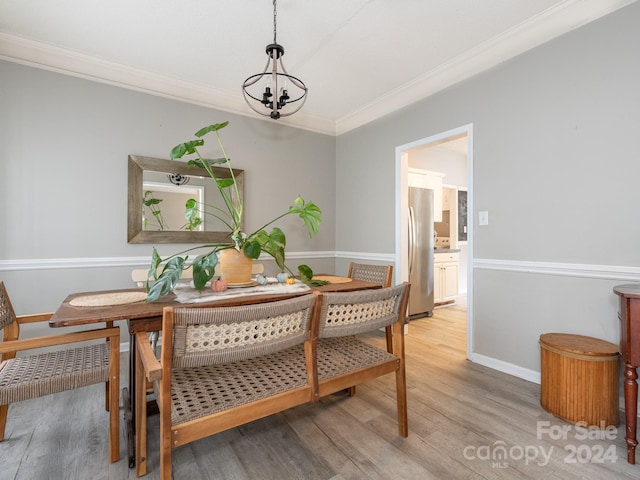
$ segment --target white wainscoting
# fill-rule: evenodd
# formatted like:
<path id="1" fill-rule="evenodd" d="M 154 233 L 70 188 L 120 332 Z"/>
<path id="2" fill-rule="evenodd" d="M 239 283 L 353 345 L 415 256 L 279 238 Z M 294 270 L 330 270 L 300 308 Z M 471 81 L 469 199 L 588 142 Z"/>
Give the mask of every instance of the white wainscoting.
<path id="1" fill-rule="evenodd" d="M 51 270 L 59 269 L 90 268 L 131 267 L 149 266 L 150 262 L 150 255 L 139 257 L 111 257 L 77 258 L 34 259 L 0 260 L 0 272 L 5 271 Z M 335 257 L 335 252 L 331 251 L 323 251 L 321 252 L 287 252 L 287 259 L 331 258 Z M 268 260 L 273 258 L 267 255 L 263 255 L 258 260 Z"/>
<path id="2" fill-rule="evenodd" d="M 513 260 L 480 259 L 477 258 L 473 260 L 473 269 L 484 269 L 508 271 L 564 276 L 615 280 L 636 282 L 640 280 L 640 267 L 617 266 L 542 262 L 537 262 Z"/>

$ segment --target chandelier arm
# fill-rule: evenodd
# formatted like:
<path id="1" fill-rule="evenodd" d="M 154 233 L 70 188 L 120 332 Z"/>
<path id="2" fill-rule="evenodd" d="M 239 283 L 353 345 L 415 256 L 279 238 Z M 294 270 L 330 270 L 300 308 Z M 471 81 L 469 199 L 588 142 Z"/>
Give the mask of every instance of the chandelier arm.
<path id="1" fill-rule="evenodd" d="M 243 89 L 254 84 L 260 80 L 260 78 L 266 74 L 271 60 L 268 56 L 267 62 L 264 69 L 262 73 L 249 76 L 245 81 L 243 84 Z M 255 76 L 255 80 L 249 83 L 247 82 L 252 78 L 254 78 Z"/>
<path id="2" fill-rule="evenodd" d="M 288 74 L 288 73 L 281 58 L 280 61 L 280 66 L 282 67 L 282 71 L 285 75 L 286 77 L 290 78 L 295 85 L 306 92 L 307 91 L 307 87 L 305 85 L 303 81 L 292 75 Z"/>
<path id="3" fill-rule="evenodd" d="M 302 91 L 301 95 L 294 99 L 288 100 L 287 104 L 295 102 L 305 97 L 308 90 L 302 81 L 297 78 L 293 76 L 288 74 L 278 73 L 279 76 L 283 76 Z M 290 93 L 292 92 L 287 92 Z"/>

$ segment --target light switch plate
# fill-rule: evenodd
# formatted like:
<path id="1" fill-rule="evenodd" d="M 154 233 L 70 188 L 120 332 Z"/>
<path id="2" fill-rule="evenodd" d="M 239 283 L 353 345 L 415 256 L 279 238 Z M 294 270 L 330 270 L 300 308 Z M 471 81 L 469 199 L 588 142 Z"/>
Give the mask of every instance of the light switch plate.
<path id="1" fill-rule="evenodd" d="M 479 211 L 479 224 L 480 226 L 484 226 L 488 225 L 488 211 Z"/>

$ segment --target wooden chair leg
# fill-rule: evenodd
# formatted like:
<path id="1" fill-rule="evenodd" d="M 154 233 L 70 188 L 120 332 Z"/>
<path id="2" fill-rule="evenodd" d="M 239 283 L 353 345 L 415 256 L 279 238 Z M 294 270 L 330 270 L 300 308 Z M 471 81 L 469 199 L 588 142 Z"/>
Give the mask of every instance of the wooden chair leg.
<path id="1" fill-rule="evenodd" d="M 120 435 L 119 418 L 119 402 L 118 389 L 113 382 L 110 382 L 108 395 L 110 404 L 109 407 L 109 432 L 110 462 L 117 462 L 120 458 L 120 450 L 119 439 Z"/>
<path id="2" fill-rule="evenodd" d="M 136 383 L 135 390 L 136 394 L 133 400 L 135 411 L 135 442 L 136 472 L 137 476 L 142 476 L 147 474 L 147 417 L 146 394 L 146 377 L 140 356 L 136 354 Z"/>
<path id="3" fill-rule="evenodd" d="M 397 406 L 398 424 L 399 434 L 403 437 L 408 437 L 408 425 L 407 402 L 406 379 L 405 369 L 402 363 L 401 366 L 396 372 L 396 384 Z"/>
<path id="4" fill-rule="evenodd" d="M 5 430 L 7 418 L 9 405 L 8 404 L 6 405 L 0 405 L 0 440 L 1 442 L 4 438 Z"/>
<path id="5" fill-rule="evenodd" d="M 391 325 L 385 327 L 386 339 L 387 352 L 392 353 L 393 353 L 393 342 L 392 329 Z"/>
<path id="6" fill-rule="evenodd" d="M 399 358 L 399 364 L 396 373 L 396 385 L 397 407 L 398 424 L 399 434 L 404 437 L 408 437 L 407 390 L 406 383 L 405 356 L 403 326 L 399 321 L 392 325 L 393 339 L 393 350 Z"/>
<path id="7" fill-rule="evenodd" d="M 160 480 L 172 480 L 172 455 L 171 432 L 170 418 L 167 423 L 166 414 L 165 416 L 161 410 L 160 425 Z"/>
<path id="8" fill-rule="evenodd" d="M 170 376 L 163 371 L 163 376 L 160 382 L 159 389 L 159 397 L 157 401 L 159 407 L 160 423 L 160 480 L 172 480 L 172 453 L 173 443 L 172 445 L 173 436 L 171 420 L 171 407 Z M 170 341 L 162 347 L 164 352 L 165 346 L 170 353 L 172 348 Z"/>
<path id="9" fill-rule="evenodd" d="M 117 462 L 120 458 L 120 426 L 119 417 L 120 413 L 119 408 L 119 390 L 120 368 L 120 355 L 119 342 L 114 337 L 110 342 L 110 371 L 109 380 L 107 383 L 107 408 L 109 412 L 109 436 L 110 462 Z"/>
<path id="10" fill-rule="evenodd" d="M 354 396 L 356 393 L 356 386 L 351 386 L 346 389 L 348 395 L 350 396 Z"/>
<path id="11" fill-rule="evenodd" d="M 105 410 L 109 412 L 111 399 L 110 398 L 110 392 L 109 381 L 107 381 L 105 385 Z M 113 326 L 113 322 L 107 322 L 107 327 L 110 328 Z M 105 342 L 109 343 L 109 338 L 107 338 Z"/>

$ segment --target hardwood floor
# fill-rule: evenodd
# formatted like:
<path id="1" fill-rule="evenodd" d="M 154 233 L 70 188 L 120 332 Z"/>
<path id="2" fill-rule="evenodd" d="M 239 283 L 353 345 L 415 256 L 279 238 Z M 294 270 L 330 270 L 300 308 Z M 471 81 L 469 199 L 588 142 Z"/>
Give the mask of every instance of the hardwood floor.
<path id="1" fill-rule="evenodd" d="M 466 315 L 464 304 L 436 310 L 433 317 L 412 321 L 406 338 L 409 417 L 409 438 L 398 437 L 395 412 L 394 377 L 390 375 L 358 387 L 356 396 L 335 395 L 322 399 L 319 404 L 305 405 L 173 450 L 174 479 L 316 479 L 329 480 L 362 479 L 613 479 L 639 479 L 640 465 L 627 464 L 623 424 L 606 435 L 600 430 L 585 432 L 548 414 L 540 407 L 538 385 L 466 361 Z M 124 437 L 122 441 L 122 459 L 116 464 L 108 464 L 108 418 L 104 408 L 102 385 L 11 405 L 4 442 L 0 443 L 0 479 L 134 479 L 135 471 L 127 468 Z M 151 432 L 148 480 L 158 478 L 158 444 Z M 369 335 L 370 342 L 385 344 L 382 332 Z M 150 432 L 158 431 L 158 415 L 149 418 Z M 123 356 L 123 385 L 126 381 L 126 352 Z"/>

